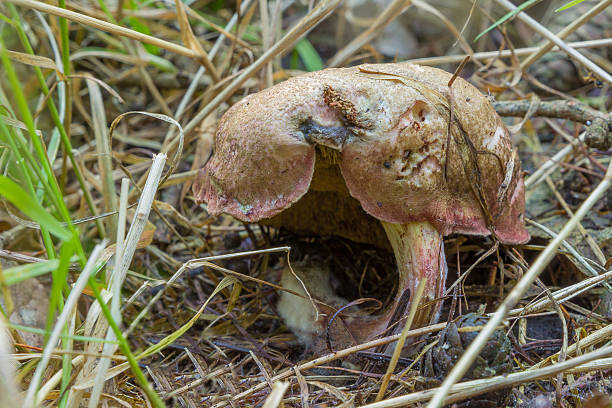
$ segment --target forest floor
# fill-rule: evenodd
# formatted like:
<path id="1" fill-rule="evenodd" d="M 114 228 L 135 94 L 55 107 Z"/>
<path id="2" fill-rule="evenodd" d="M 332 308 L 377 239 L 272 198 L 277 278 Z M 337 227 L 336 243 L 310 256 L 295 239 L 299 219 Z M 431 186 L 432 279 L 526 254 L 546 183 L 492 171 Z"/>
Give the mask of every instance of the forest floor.
<path id="1" fill-rule="evenodd" d="M 0 5 L 2 23 L 0 97 L 1 113 L 0 300 L 0 349 L 0 406 L 58 407 L 376 407 L 425 406 L 435 394 L 444 402 L 466 407 L 612 407 L 612 169 L 612 62 L 612 1 L 586 1 L 555 12 L 562 2 L 541 0 L 521 14 L 502 19 L 514 7 L 506 0 L 469 1 L 371 0 L 251 1 L 197 0 L 185 2 L 4 0 Z M 438 67 L 461 76 L 487 95 L 508 128 L 525 176 L 525 223 L 532 239 L 524 245 L 502 245 L 495 238 L 454 234 L 443 238 L 449 273 L 440 316 L 424 327 L 405 327 L 406 344 L 399 359 L 391 358 L 399 336 L 388 331 L 368 341 L 336 347 L 328 331 L 320 334 L 322 347 L 310 347 L 287 327 L 278 310 L 283 268 L 323 265 L 339 295 L 354 307 L 372 298 L 387 307 L 397 294 L 396 265 L 388 244 L 371 245 L 333 236 L 300 235 L 287 229 L 241 222 L 227 215 L 211 216 L 195 198 L 191 185 L 214 152 L 214 137 L 220 117 L 241 98 L 303 73 L 331 67 L 406 62 Z M 468 347 L 489 321 L 493 324 L 484 351 Z M 571 60 L 555 43 L 581 53 Z"/>

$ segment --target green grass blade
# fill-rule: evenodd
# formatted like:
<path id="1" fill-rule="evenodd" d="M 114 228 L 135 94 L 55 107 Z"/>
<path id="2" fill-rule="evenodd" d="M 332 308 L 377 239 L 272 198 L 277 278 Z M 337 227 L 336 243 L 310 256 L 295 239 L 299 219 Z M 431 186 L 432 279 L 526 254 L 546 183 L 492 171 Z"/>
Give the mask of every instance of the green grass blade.
<path id="1" fill-rule="evenodd" d="M 324 66 L 323 62 L 321 58 L 315 49 L 312 45 L 306 38 L 303 38 L 296 43 L 295 49 L 299 55 L 307 70 L 311 72 L 321 70 Z"/>
<path id="2" fill-rule="evenodd" d="M 568 9 L 584 1 L 585 0 L 574 0 L 562 6 L 555 10 L 555 12 L 563 11 Z"/>
<path id="3" fill-rule="evenodd" d="M 476 41 L 484 35 L 495 28 L 517 15 L 520 12 L 538 2 L 542 0 L 529 0 L 516 7 L 513 11 L 509 12 L 502 17 L 493 24 L 475 37 L 474 41 Z"/>
<path id="4" fill-rule="evenodd" d="M 98 214 L 90 193 L 85 184 L 84 178 L 75 160 L 71 143 L 64 124 L 61 122 L 58 111 L 52 98 L 48 98 L 47 101 L 48 110 L 55 125 L 60 134 L 60 139 L 71 162 L 74 173 L 79 183 L 89 210 L 94 215 Z M 34 55 L 33 49 L 23 28 L 19 14 L 13 4 L 8 4 L 12 16 L 14 21 L 14 26 L 24 48 L 29 55 Z M 33 67 L 38 80 L 39 85 L 45 96 L 48 96 L 49 90 L 41 70 L 39 67 Z M 67 105 L 66 118 L 70 117 L 69 107 L 68 105 L 69 101 L 66 101 Z M 66 95 L 70 94 L 70 89 L 66 89 Z M 82 259 L 82 265 L 84 265 L 84 253 Z M 65 65 L 64 71 L 69 73 Z M 69 218 L 64 220 L 69 223 Z M 67 210 L 64 216 L 64 219 L 67 215 Z M 98 223 L 99 229 L 102 224 Z M 59 198 L 61 200 L 61 193 Z"/>
<path id="5" fill-rule="evenodd" d="M 232 276 L 226 276 L 219 283 L 212 293 L 196 313 L 190 320 L 177 330 L 157 343 L 148 348 L 135 358 L 140 359 L 152 355 L 160 351 L 170 344 L 177 340 L 181 336 L 190 328 L 191 328 L 200 317 L 211 299 L 222 290 L 229 286 L 239 282 L 237 278 Z"/>
<path id="6" fill-rule="evenodd" d="M 164 408 L 165 404 L 164 403 L 147 380 L 139 365 L 137 359 L 131 351 L 127 342 L 117 323 L 113 318 L 108 306 L 104 301 L 97 284 L 96 280 L 91 276 L 89 279 L 89 284 L 99 304 L 102 311 L 113 331 L 119 344 L 119 347 L 127 359 L 132 372 L 155 408 Z"/>
<path id="7" fill-rule="evenodd" d="M 14 285 L 22 282 L 28 279 L 33 278 L 47 274 L 58 268 L 59 264 L 59 260 L 55 259 L 36 263 L 21 265 L 9 268 L 3 271 L 4 279 L 4 283 L 8 286 Z"/>
<path id="8" fill-rule="evenodd" d="M 144 24 L 138 19 L 134 17 L 130 17 L 128 20 L 130 25 L 134 30 L 147 35 L 151 35 L 151 32 L 148 27 Z M 143 43 L 143 46 L 148 53 L 155 55 L 160 55 L 160 49 L 154 45 Z"/>
<path id="9" fill-rule="evenodd" d="M 17 184 L 5 176 L 0 176 L 0 194 L 12 203 L 15 207 L 39 224 L 44 226 L 54 235 L 60 239 L 65 241 L 71 239 L 71 235 L 69 231 L 63 227 L 61 223 L 47 212 L 43 207 L 30 196 Z"/>
<path id="10" fill-rule="evenodd" d="M 4 141 L 11 149 L 11 155 L 15 155 L 14 160 L 18 165 L 17 167 L 19 174 L 19 178 L 25 185 L 31 197 L 37 197 L 38 195 L 33 183 L 33 178 L 39 180 L 39 186 L 42 185 L 47 191 L 51 191 L 42 172 L 39 168 L 32 154 L 27 148 L 25 139 L 18 129 L 9 129 L 4 121 L 0 119 L 0 139 Z M 49 259 L 55 258 L 55 248 L 49 232 L 45 226 L 41 225 L 41 233 L 44 245 Z M 37 177 L 34 176 L 33 172 L 37 174 Z"/>

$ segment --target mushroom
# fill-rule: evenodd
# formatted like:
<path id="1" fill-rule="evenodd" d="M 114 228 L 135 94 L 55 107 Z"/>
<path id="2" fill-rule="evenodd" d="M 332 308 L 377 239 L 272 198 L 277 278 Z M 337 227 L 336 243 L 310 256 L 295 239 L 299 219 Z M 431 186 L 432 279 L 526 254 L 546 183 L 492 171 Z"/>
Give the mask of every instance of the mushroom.
<path id="1" fill-rule="evenodd" d="M 244 98 L 231 107 L 220 120 L 216 134 L 214 155 L 194 181 L 194 196 L 200 202 L 205 202 L 210 215 L 226 213 L 246 222 L 263 222 L 297 231 L 339 236 L 384 247 L 390 246 L 394 252 L 399 276 L 398 290 L 391 305 L 380 314 L 342 316 L 345 343 L 369 340 L 407 313 L 411 297 L 420 281 L 426 279 L 426 288 L 412 327 L 420 327 L 436 320 L 440 310 L 447 272 L 443 236 L 454 233 L 486 236 L 492 234 L 503 244 L 525 243 L 530 238 L 523 224 L 524 188 L 520 164 L 511 144 L 509 133 L 485 96 L 463 79 L 457 78 L 449 88 L 450 74 L 439 69 L 403 63 L 321 70 L 296 77 Z M 307 312 L 297 296 L 283 293 L 281 314 L 304 342 L 321 342 L 328 320 L 314 321 L 318 314 Z M 297 285 L 285 276 L 282 281 L 296 289 L 304 285 L 314 297 L 321 297 L 341 308 L 341 301 L 324 282 L 326 273 L 305 271 L 310 274 Z M 333 310 L 321 310 L 329 317 Z"/>

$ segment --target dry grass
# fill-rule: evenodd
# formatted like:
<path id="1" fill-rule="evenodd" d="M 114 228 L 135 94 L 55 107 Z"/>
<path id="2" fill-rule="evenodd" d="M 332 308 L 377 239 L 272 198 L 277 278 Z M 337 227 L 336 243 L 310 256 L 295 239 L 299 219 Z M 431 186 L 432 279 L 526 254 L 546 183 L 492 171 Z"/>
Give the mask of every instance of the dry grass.
<path id="1" fill-rule="evenodd" d="M 612 393 L 612 287 L 611 115 L 610 29 L 596 21 L 612 2 L 589 3 L 568 26 L 555 27 L 546 8 L 535 9 L 536 19 L 520 16 L 474 43 L 473 37 L 501 16 L 497 9 L 515 7 L 505 0 L 474 2 L 461 0 L 463 13 L 447 2 L 393 1 L 373 12 L 339 0 L 289 2 L 196 0 L 190 3 L 109 2 L 8 0 L 0 4 L 3 20 L 3 77 L 0 81 L 3 129 L 15 139 L 2 138 L 0 156 L 3 173 L 18 181 L 21 168 L 37 177 L 31 189 L 32 208 L 15 203 L 11 184 L 3 184 L 0 219 L 1 293 L 0 372 L 14 381 L 0 381 L 0 404 L 39 406 L 325 407 L 385 407 L 429 405 L 485 399 L 493 392 L 506 389 L 508 407 L 526 406 L 539 395 L 561 406 L 581 406 L 597 393 Z M 303 237 L 261 226 L 243 224 L 226 216 L 212 218 L 192 199 L 190 183 L 211 154 L 216 123 L 227 107 L 244 96 L 317 65 L 334 66 L 398 60 L 386 50 L 386 29 L 412 28 L 417 42 L 405 60 L 444 67 L 452 72 L 468 54 L 472 60 L 460 74 L 501 103 L 524 100 L 518 119 L 508 118 L 526 176 L 528 226 L 534 239 L 524 246 L 505 247 L 488 238 L 452 236 L 445 239 L 450 276 L 443 315 L 438 324 L 402 332 L 313 357 L 281 321 L 276 306 L 281 291 L 280 272 L 285 263 L 328 262 L 348 288 L 343 295 L 353 299 L 375 297 L 386 305 L 394 294 L 394 266 L 388 252 L 332 237 Z M 454 317 L 478 311 L 489 316 L 487 325 L 460 327 L 459 333 L 479 332 L 454 367 L 435 379 L 423 368 Z M 512 373 L 477 379 L 463 378 L 483 347 L 500 328 L 511 337 Z M 551 79 L 530 69 L 559 70 L 545 61 L 550 50 L 570 53 L 576 60 L 568 77 L 580 85 L 567 90 Z M 33 121 L 29 121 L 8 74 L 13 65 Z M 595 119 L 603 122 L 603 145 L 586 146 Z M 15 321 L 16 313 L 33 309 L 40 304 L 38 322 Z M 386 355 L 383 345 L 405 342 L 404 354 Z M 62 218 L 62 206 L 50 192 L 55 182 L 70 219 Z M 37 282 L 24 303 L 19 296 L 25 281 Z M 551 109 L 540 101 L 565 100 Z M 591 36 L 571 35 L 582 26 Z M 35 334 L 23 326 L 38 326 Z"/>

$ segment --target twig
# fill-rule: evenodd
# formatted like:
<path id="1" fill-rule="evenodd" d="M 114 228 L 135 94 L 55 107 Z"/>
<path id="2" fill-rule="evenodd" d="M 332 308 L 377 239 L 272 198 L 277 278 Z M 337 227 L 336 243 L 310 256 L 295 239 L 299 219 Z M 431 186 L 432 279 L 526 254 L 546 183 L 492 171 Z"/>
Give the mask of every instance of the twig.
<path id="1" fill-rule="evenodd" d="M 515 55 L 520 56 L 528 55 L 538 50 L 538 47 L 528 47 L 514 50 L 488 51 L 475 53 L 471 56 L 473 60 L 482 60 L 494 58 L 511 58 Z M 432 57 L 412 59 L 403 62 L 424 65 L 439 65 L 457 63 L 461 62 L 467 55 L 455 55 L 436 57 Z M 567 43 L 569 47 L 577 49 L 582 48 L 591 48 L 604 47 L 612 45 L 612 38 L 607 38 L 603 39 L 582 41 Z M 558 47 L 554 46 L 553 51 L 558 49 Z"/>
<path id="2" fill-rule="evenodd" d="M 568 45 L 543 26 L 524 12 L 518 12 L 517 17 L 534 30 L 554 43 L 571 57 L 579 62 L 601 79 L 609 84 L 612 84 L 612 76 L 600 67 L 584 56 L 575 50 L 567 46 Z M 497 0 L 497 2 L 510 11 L 514 11 L 518 8 L 508 0 Z"/>
<path id="3" fill-rule="evenodd" d="M 597 243 L 593 238 L 589 232 L 583 227 L 581 223 L 578 223 L 577 227 L 580 233 L 584 238 L 595 256 L 602 267 L 604 266 L 607 260 L 601 249 Z M 574 214 L 573 212 L 563 197 L 558 191 L 550 177 L 546 177 L 546 182 L 549 188 L 557 199 L 560 204 L 567 214 L 567 216 L 571 218 Z M 572 255 L 576 256 L 575 254 Z"/>
<path id="4" fill-rule="evenodd" d="M 416 290 L 405 325 L 396 344 L 390 361 L 376 397 L 376 401 L 379 401 L 383 398 L 389 383 L 389 381 L 396 367 L 405 343 L 406 337 L 418 309 L 425 286 L 426 281 L 424 278 L 419 284 Z"/>
<path id="5" fill-rule="evenodd" d="M 276 408 L 282 406 L 282 402 L 283 396 L 290 384 L 286 382 L 280 382 L 280 381 L 273 384 L 272 390 L 270 394 L 266 399 L 265 403 L 264 403 L 262 408 Z"/>
<path id="6" fill-rule="evenodd" d="M 578 252 L 571 244 L 564 240 L 562 243 L 563 247 L 573 256 L 582 267 L 582 268 L 579 267 L 578 269 L 584 268 L 590 276 L 599 276 L 599 274 Z M 535 226 L 540 229 L 553 238 L 556 236 L 556 233 L 545 226 L 535 221 L 530 219 L 525 219 L 526 222 Z M 569 213 L 570 217 L 573 217 L 573 212 Z M 605 260 L 603 263 L 605 264 Z"/>
<path id="7" fill-rule="evenodd" d="M 557 302 L 561 304 L 602 283 L 605 283 L 608 279 L 612 278 L 612 270 L 595 277 L 589 278 L 568 287 L 559 290 L 553 293 L 553 297 Z M 532 304 L 511 310 L 508 315 L 513 317 L 532 314 L 547 308 L 550 306 L 550 301 L 547 297 Z"/>
<path id="8" fill-rule="evenodd" d="M 360 344 L 352 347 L 334 352 L 302 364 L 297 367 L 301 372 L 336 360 L 341 359 L 360 351 L 391 343 L 398 340 L 400 334 L 396 334 L 379 339 Z M 250 395 L 267 387 L 267 383 L 265 381 L 245 391 L 233 396 L 231 400 L 221 402 L 212 408 L 216 408 L 226 406 L 231 401 L 236 402 Z M 446 327 L 446 323 L 441 323 L 417 329 L 411 330 L 407 333 L 406 337 L 416 337 L 424 335 L 428 333 L 441 330 Z M 272 378 L 272 381 L 277 381 L 285 379 L 295 374 L 294 368 L 290 368 Z"/>
<path id="9" fill-rule="evenodd" d="M 595 344 L 608 341 L 612 335 L 612 323 L 596 331 L 591 333 L 586 337 L 581 339 L 568 347 L 566 354 L 570 355 L 575 353 L 579 351 L 579 349 L 583 349 L 591 347 Z M 531 369 L 536 369 L 546 365 L 551 362 L 556 358 L 558 358 L 560 353 L 558 352 L 535 364 Z"/>
<path id="10" fill-rule="evenodd" d="M 427 408 L 437 408 L 441 407 L 453 384 L 460 380 L 467 370 L 472 364 L 496 328 L 506 316 L 510 310 L 514 306 L 556 254 L 558 248 L 564 240 L 581 220 L 601 198 L 612 184 L 612 163 L 610 163 L 604 179 L 600 183 L 578 209 L 575 214 L 565 225 L 556 238 L 551 241 L 529 269 L 516 285 L 463 355 L 458 361 L 430 402 Z"/>
<path id="11" fill-rule="evenodd" d="M 582 14 L 579 18 L 574 21 L 562 30 L 556 34 L 559 39 L 564 39 L 583 25 L 591 20 L 593 17 L 601 12 L 611 4 L 612 4 L 612 0 L 603 0 L 594 6 L 586 13 Z M 520 69 L 524 71 L 531 65 L 554 47 L 554 43 L 549 40 L 545 40 L 542 45 L 540 45 L 537 51 L 530 55 L 520 63 Z"/>
<path id="12" fill-rule="evenodd" d="M 585 133 L 581 133 L 578 138 L 574 139 L 574 141 L 563 148 L 541 166 L 530 176 L 525 181 L 525 188 L 527 189 L 535 187 L 537 185 L 558 166 L 558 163 L 562 161 L 579 143 L 584 142 L 586 135 Z"/>
<path id="13" fill-rule="evenodd" d="M 592 237 L 580 223 L 577 226 L 579 231 L 584 237 L 602 267 L 602 269 L 606 262 L 606 258 L 599 246 Z M 570 218 L 573 216 L 573 212 L 569 207 L 564 199 L 558 191 L 550 177 L 546 175 L 545 180 L 550 190 L 551 190 Z M 575 250 L 568 244 L 564 240 L 564 245 L 570 252 L 573 250 L 572 255 L 589 270 L 591 275 L 595 275 L 597 274 Z M 572 141 L 575 139 L 570 135 L 565 135 L 563 130 L 558 127 L 555 122 L 545 118 L 546 123 L 563 136 L 568 140 Z M 536 135 L 532 133 L 531 138 L 533 142 L 535 153 L 540 153 L 542 150 L 540 142 Z M 540 161 L 539 157 L 536 155 L 534 159 L 537 163 Z M 534 222 L 536 226 L 540 227 L 540 225 Z M 540 229 L 546 229 L 544 226 Z M 553 233 L 550 237 L 554 237 Z"/>
<path id="14" fill-rule="evenodd" d="M 610 130 L 612 130 L 612 118 L 611 116 L 593 109 L 585 105 L 565 100 L 557 100 L 553 101 L 543 101 L 537 102 L 536 108 L 532 115 L 564 119 L 569 119 L 573 121 L 587 124 L 598 118 L 607 122 Z M 518 100 L 516 101 L 501 101 L 492 103 L 493 107 L 500 116 L 523 117 L 528 111 L 533 102 L 530 100 Z"/>
<path id="15" fill-rule="evenodd" d="M 558 362 L 561 363 L 566 360 L 568 344 L 568 332 L 567 323 L 562 309 L 548 288 L 540 279 L 536 279 L 536 283 L 545 294 L 546 295 L 562 323 L 563 342 L 559 353 Z M 555 395 L 558 407 L 563 407 L 562 396 L 562 389 L 563 373 L 561 370 L 557 375 L 555 387 Z"/>
<path id="16" fill-rule="evenodd" d="M 462 71 L 467 63 L 470 59 L 471 57 L 468 55 L 462 60 L 460 64 L 456 69 L 454 73 L 449 81 L 447 85 L 450 88 L 452 88 L 453 83 Z"/>
<path id="17" fill-rule="evenodd" d="M 468 381 L 453 385 L 450 391 L 455 392 L 443 401 L 445 405 L 479 395 L 512 386 L 516 384 L 524 383 L 554 376 L 560 372 L 578 373 L 612 368 L 612 358 L 604 358 L 612 354 L 612 345 L 563 362 L 547 367 L 483 379 Z M 442 387 L 434 389 L 417 392 L 366 405 L 360 408 L 390 408 L 410 406 L 419 402 L 425 401 L 435 393 L 440 391 Z"/>

